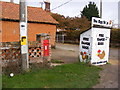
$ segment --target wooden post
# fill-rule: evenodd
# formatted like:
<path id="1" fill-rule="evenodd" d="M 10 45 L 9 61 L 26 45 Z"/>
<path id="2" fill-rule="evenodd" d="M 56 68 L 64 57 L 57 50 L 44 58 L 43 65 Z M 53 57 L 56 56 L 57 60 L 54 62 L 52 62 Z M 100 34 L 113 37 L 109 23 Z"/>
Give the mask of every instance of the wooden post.
<path id="1" fill-rule="evenodd" d="M 28 54 L 28 37 L 27 33 L 28 35 L 27 26 L 27 7 L 25 1 L 26 0 L 20 0 L 20 34 L 21 48 L 21 54 L 22 64 L 22 68 L 25 72 L 26 71 L 29 69 Z"/>
<path id="2" fill-rule="evenodd" d="M 102 18 L 102 0 L 100 0 L 100 18 Z"/>
<path id="3" fill-rule="evenodd" d="M 11 3 L 14 3 L 14 0 L 10 0 Z"/>
<path id="4" fill-rule="evenodd" d="M 62 43 L 64 43 L 64 35 L 62 35 Z"/>

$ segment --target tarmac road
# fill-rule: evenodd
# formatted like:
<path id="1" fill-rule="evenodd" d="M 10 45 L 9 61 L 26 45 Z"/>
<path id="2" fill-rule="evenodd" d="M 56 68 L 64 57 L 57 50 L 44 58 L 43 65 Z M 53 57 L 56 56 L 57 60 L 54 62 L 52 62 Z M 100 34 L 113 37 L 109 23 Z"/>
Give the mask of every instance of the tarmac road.
<path id="1" fill-rule="evenodd" d="M 79 49 L 79 45 L 65 44 L 57 43 L 56 45 L 56 49 L 54 50 L 53 51 L 52 55 L 54 60 L 55 56 L 60 57 L 66 56 L 67 54 L 69 60 L 69 55 L 71 57 L 75 57 L 73 58 L 77 57 L 78 58 Z M 118 62 L 118 48 L 110 48 L 109 59 L 110 60 L 115 60 L 113 61 L 115 62 L 112 61 L 113 63 L 116 62 Z M 59 51 L 64 51 L 62 53 Z M 56 51 L 56 52 L 55 53 L 55 51 Z M 58 55 L 55 55 L 56 54 Z M 65 60 L 65 62 L 66 62 L 66 61 Z"/>
<path id="2" fill-rule="evenodd" d="M 118 88 L 118 49 L 116 48 L 110 48 L 109 59 L 109 63 L 111 64 L 104 65 L 99 67 L 103 68 L 103 69 L 100 73 L 100 83 L 94 86 L 93 88 Z M 79 51 L 79 47 L 78 45 L 64 44 L 57 43 L 56 45 L 56 49 L 52 49 L 52 59 L 59 60 L 63 60 L 65 64 L 66 63 L 70 63 L 79 62 L 78 55 Z"/>
<path id="3" fill-rule="evenodd" d="M 78 59 L 78 55 L 79 49 L 77 48 L 80 48 L 76 45 L 64 44 L 56 44 L 56 49 L 52 49 L 52 59 L 59 60 L 63 60 L 65 64 L 66 63 L 70 63 L 79 62 Z"/>

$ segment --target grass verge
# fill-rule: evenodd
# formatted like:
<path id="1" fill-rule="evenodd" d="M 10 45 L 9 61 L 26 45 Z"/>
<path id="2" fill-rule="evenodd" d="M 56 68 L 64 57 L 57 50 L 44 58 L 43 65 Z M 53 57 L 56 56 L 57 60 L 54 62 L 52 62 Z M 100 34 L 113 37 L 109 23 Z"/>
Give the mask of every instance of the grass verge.
<path id="1" fill-rule="evenodd" d="M 61 60 L 51 60 L 52 63 L 65 63 Z"/>
<path id="2" fill-rule="evenodd" d="M 2 85 L 3 83 L 3 88 L 90 88 L 94 85 L 98 83 L 99 76 L 99 72 L 101 69 L 101 68 L 94 66 L 87 65 L 83 63 L 76 63 L 74 64 L 67 64 L 59 66 L 57 66 L 52 69 L 47 69 L 37 70 L 21 74 L 17 75 L 13 76 L 15 77 L 10 77 L 3 75 L 3 80 Z"/>

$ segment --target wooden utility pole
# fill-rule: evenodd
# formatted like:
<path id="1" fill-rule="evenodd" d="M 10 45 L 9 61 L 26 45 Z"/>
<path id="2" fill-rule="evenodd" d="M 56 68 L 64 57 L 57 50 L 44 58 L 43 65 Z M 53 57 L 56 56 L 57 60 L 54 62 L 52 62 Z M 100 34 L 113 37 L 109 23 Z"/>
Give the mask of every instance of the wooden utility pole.
<path id="1" fill-rule="evenodd" d="M 102 19 L 102 0 L 100 0 L 100 16 Z"/>
<path id="2" fill-rule="evenodd" d="M 28 37 L 27 24 L 27 8 L 25 0 L 20 0 L 20 34 L 21 48 L 21 54 L 22 64 L 22 68 L 25 72 L 26 71 L 29 69 L 28 54 Z"/>
<path id="3" fill-rule="evenodd" d="M 11 3 L 14 3 L 14 0 L 10 0 Z"/>
<path id="4" fill-rule="evenodd" d="M 118 27 L 120 30 L 120 0 L 118 3 Z"/>

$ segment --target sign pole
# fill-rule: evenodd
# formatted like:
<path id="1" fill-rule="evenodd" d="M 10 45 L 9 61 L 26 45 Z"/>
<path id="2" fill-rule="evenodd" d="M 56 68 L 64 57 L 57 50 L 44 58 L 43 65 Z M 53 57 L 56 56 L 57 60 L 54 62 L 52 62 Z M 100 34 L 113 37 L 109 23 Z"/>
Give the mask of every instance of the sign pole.
<path id="1" fill-rule="evenodd" d="M 25 72 L 26 71 L 29 69 L 28 54 L 28 37 L 27 24 L 27 8 L 25 0 L 20 0 L 20 34 L 21 48 L 21 54 L 22 64 L 22 68 Z"/>
<path id="2" fill-rule="evenodd" d="M 102 0 L 100 0 L 100 18 L 102 18 Z"/>

